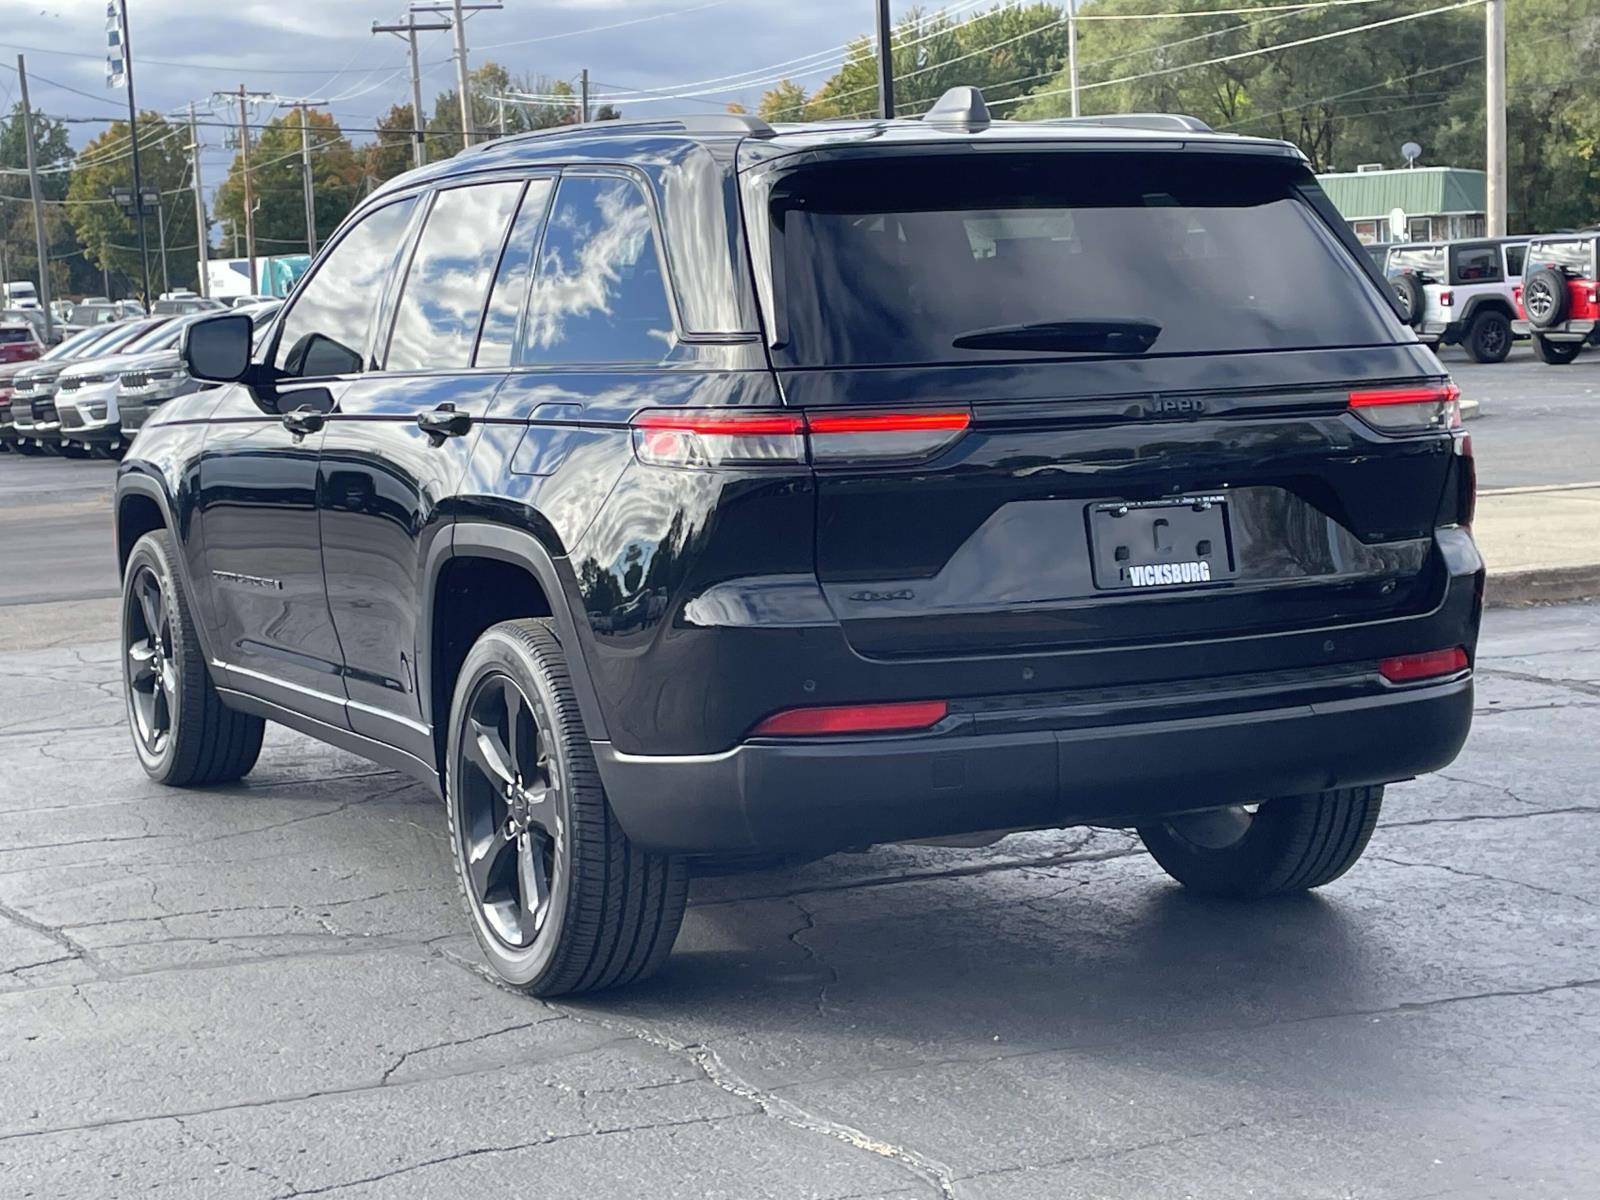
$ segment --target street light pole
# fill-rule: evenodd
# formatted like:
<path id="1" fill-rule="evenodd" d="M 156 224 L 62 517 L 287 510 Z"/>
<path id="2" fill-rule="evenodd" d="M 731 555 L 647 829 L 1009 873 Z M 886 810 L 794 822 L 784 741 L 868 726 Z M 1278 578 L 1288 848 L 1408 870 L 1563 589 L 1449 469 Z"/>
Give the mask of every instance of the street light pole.
<path id="1" fill-rule="evenodd" d="M 209 255 L 209 230 L 206 215 L 201 174 L 201 158 L 194 104 L 189 103 L 189 122 L 193 193 L 194 199 L 199 274 L 198 289 L 202 297 L 209 297 L 208 261 Z"/>
<path id="2" fill-rule="evenodd" d="M 132 188 L 135 198 L 141 195 L 141 178 L 133 63 L 128 23 L 126 0 L 119 0 L 124 71 L 129 114 L 131 153 Z M 143 298 L 147 306 L 150 300 L 150 268 L 143 208 L 142 203 L 136 203 L 135 214 L 142 269 Z"/>
<path id="3" fill-rule="evenodd" d="M 1078 73 L 1076 14 L 1076 0 L 1066 0 L 1070 105 L 1070 115 L 1075 118 L 1080 115 L 1079 80 Z"/>
<path id="4" fill-rule="evenodd" d="M 891 28 L 889 0 L 877 0 L 877 18 L 878 40 L 877 51 L 880 100 L 880 115 L 885 119 L 892 119 L 896 113 L 893 92 L 893 74 Z"/>

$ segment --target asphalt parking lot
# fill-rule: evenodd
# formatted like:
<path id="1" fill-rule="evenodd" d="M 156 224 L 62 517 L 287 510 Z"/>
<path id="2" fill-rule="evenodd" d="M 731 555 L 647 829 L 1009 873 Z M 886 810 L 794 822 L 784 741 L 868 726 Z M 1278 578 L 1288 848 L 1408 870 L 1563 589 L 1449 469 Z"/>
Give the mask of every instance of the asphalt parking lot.
<path id="1" fill-rule="evenodd" d="M 1490 613 L 1481 650 L 1477 725 L 1464 755 L 1446 774 L 1394 787 L 1367 858 L 1318 895 L 1251 907 L 1193 898 L 1172 885 L 1125 832 L 1083 830 L 1021 835 L 980 851 L 890 846 L 761 874 L 698 881 L 678 949 L 662 976 L 639 988 L 575 1002 L 537 1003 L 489 980 L 454 892 L 442 808 L 408 780 L 279 729 L 243 785 L 182 793 L 147 782 L 127 748 L 108 596 L 116 589 L 106 506 L 111 464 L 0 458 L 0 976 L 0 1198 L 553 1195 L 579 1197 L 1292 1198 L 1410 1200 L 1433 1196 L 1575 1200 L 1596 1194 L 1600 1116 L 1600 801 L 1600 603 Z M 1444 356 L 1487 413 L 1472 428 L 1485 487 L 1595 480 L 1600 354 L 1562 370 L 1539 366 L 1520 348 L 1513 363 L 1484 369 Z"/>
<path id="2" fill-rule="evenodd" d="M 1483 652 L 1478 723 L 1466 753 L 1447 774 L 1396 787 L 1367 858 L 1346 878 L 1314 896 L 1256 907 L 1197 900 L 1172 887 L 1125 833 L 1083 830 L 1013 837 L 985 851 L 887 847 L 781 871 L 699 882 L 676 955 L 655 982 L 577 1003 L 538 1003 L 488 980 L 455 901 L 441 808 L 406 780 L 279 730 L 245 785 L 187 793 L 147 783 L 127 751 L 112 643 L 0 654 L 7 718 L 0 753 L 0 1197 L 582 1196 L 587 1197 L 1296 1197 L 1589 1197 L 1600 1174 L 1600 920 L 1594 782 L 1600 763 L 1600 606 L 1491 613 Z"/>

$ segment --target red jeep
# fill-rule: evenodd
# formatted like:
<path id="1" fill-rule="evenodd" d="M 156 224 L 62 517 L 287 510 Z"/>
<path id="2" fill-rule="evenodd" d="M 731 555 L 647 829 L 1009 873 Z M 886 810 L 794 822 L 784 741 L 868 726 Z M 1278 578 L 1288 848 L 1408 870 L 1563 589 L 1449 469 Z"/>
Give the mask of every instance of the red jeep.
<path id="1" fill-rule="evenodd" d="M 1537 355 L 1546 363 L 1565 364 L 1575 360 L 1584 344 L 1600 344 L 1600 273 L 1597 269 L 1597 249 L 1600 239 L 1595 233 L 1537 238 L 1529 243 L 1522 285 L 1514 292 L 1520 319 L 1512 323 L 1515 333 L 1531 335 Z"/>

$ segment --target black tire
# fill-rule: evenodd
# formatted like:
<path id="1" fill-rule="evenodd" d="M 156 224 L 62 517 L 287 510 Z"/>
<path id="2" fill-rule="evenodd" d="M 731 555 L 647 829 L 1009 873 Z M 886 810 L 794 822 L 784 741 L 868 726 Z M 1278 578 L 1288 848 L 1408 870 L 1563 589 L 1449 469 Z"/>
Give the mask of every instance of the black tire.
<path id="1" fill-rule="evenodd" d="M 15 449 L 21 456 L 32 457 L 39 457 L 46 453 L 42 448 L 27 441 L 19 441 L 14 444 Z"/>
<path id="2" fill-rule="evenodd" d="M 141 765 L 154 780 L 173 787 L 201 786 L 238 780 L 254 766 L 261 748 L 265 723 L 260 718 L 227 708 L 216 693 L 176 565 L 176 553 L 170 533 L 162 529 L 142 536 L 129 555 L 123 581 L 121 634 L 124 693 L 130 728 Z"/>
<path id="3" fill-rule="evenodd" d="M 1414 328 L 1419 327 L 1422 323 L 1426 309 L 1426 293 L 1423 285 L 1416 275 L 1408 272 L 1402 272 L 1388 277 L 1398 305 L 1402 319 L 1408 325 Z"/>
<path id="4" fill-rule="evenodd" d="M 475 935 L 490 964 L 504 982 L 537 997 L 591 991 L 631 983 L 653 973 L 666 960 L 680 927 L 687 899 L 688 873 L 683 859 L 644 852 L 631 844 L 611 812 L 581 719 L 564 653 L 546 621 L 528 619 L 500 623 L 484 633 L 468 653 L 457 681 L 451 708 L 446 769 L 447 806 L 457 878 Z"/>
<path id="5" fill-rule="evenodd" d="M 1570 309 L 1570 300 L 1566 276 L 1561 272 L 1549 267 L 1541 267 L 1527 274 L 1522 283 L 1522 304 L 1530 325 L 1536 329 L 1549 329 L 1566 320 Z"/>
<path id="6" fill-rule="evenodd" d="M 1259 898 L 1317 888 L 1339 877 L 1359 859 L 1369 840 L 1382 807 L 1382 786 L 1339 790 L 1263 801 L 1253 813 L 1243 806 L 1170 818 L 1138 830 L 1147 850 L 1170 876 L 1189 889 L 1209 895 L 1236 898 Z"/>
<path id="7" fill-rule="evenodd" d="M 1464 340 L 1464 347 L 1470 357 L 1476 362 L 1486 364 L 1500 363 L 1506 359 L 1510 352 L 1512 344 L 1512 332 L 1509 318 L 1502 312 L 1496 309 L 1481 310 L 1473 319 Z"/>
<path id="8" fill-rule="evenodd" d="M 76 460 L 90 459 L 92 453 L 89 447 L 73 443 L 64 443 L 59 443 L 58 453 L 64 457 Z"/>
<path id="9" fill-rule="evenodd" d="M 1552 365 L 1568 365 L 1577 358 L 1582 348 L 1582 342 L 1555 342 L 1542 335 L 1535 333 L 1533 339 L 1535 354 L 1542 362 Z"/>

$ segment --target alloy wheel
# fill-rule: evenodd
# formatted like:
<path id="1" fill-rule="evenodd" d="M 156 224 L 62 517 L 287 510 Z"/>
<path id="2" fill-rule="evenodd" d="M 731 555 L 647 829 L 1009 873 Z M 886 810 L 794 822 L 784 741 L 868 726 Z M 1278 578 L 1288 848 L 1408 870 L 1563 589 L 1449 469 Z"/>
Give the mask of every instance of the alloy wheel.
<path id="1" fill-rule="evenodd" d="M 459 742 L 462 758 L 457 799 L 464 873 L 484 922 L 498 940 L 517 950 L 531 946 L 549 921 L 557 876 L 565 867 L 559 768 L 545 714 L 508 675 L 493 673 L 478 682 L 469 700 Z"/>
<path id="2" fill-rule="evenodd" d="M 1493 322 L 1485 328 L 1481 336 L 1481 349 L 1486 356 L 1491 357 L 1499 355 L 1506 345 L 1510 330 L 1498 322 Z"/>
<path id="3" fill-rule="evenodd" d="M 125 627 L 127 675 L 131 711 L 137 735 L 150 755 L 160 755 L 172 733 L 179 686 L 177 667 L 173 657 L 173 638 L 168 599 L 157 575 L 149 566 L 141 566 L 128 592 Z"/>

